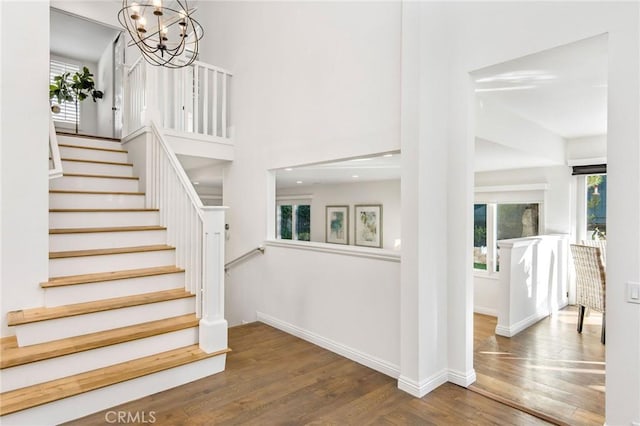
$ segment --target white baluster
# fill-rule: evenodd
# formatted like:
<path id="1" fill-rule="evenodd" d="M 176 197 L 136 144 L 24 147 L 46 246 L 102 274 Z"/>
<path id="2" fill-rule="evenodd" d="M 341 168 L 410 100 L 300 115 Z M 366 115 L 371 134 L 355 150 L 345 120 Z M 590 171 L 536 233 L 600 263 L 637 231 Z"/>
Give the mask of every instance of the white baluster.
<path id="1" fill-rule="evenodd" d="M 225 138 L 227 137 L 227 80 L 227 76 L 228 77 L 227 73 L 223 73 L 222 94 L 222 117 L 221 121 L 222 133 L 222 137 Z"/>
<path id="2" fill-rule="evenodd" d="M 209 102 L 203 102 L 203 128 L 202 133 L 206 135 L 210 134 L 208 128 L 208 110 Z M 204 69 L 203 93 L 205 94 L 205 97 L 208 97 L 209 89 L 209 71 L 206 67 Z"/>

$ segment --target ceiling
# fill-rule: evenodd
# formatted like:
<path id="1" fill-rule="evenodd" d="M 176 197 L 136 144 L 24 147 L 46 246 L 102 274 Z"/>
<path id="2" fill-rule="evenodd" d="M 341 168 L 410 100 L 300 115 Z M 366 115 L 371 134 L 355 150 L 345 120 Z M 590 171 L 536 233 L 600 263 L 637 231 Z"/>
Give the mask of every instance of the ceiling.
<path id="1" fill-rule="evenodd" d="M 472 72 L 472 77 L 475 82 L 477 97 L 499 103 L 524 118 L 566 139 L 571 138 L 606 134 L 607 128 L 607 38 L 605 34 L 544 51 Z"/>
<path id="2" fill-rule="evenodd" d="M 50 50 L 52 54 L 62 56 L 80 61 L 97 63 L 105 49 L 115 38 L 120 31 L 115 29 L 89 20 L 83 19 L 57 9 L 51 8 L 50 19 Z"/>
<path id="3" fill-rule="evenodd" d="M 221 189 L 223 180 L 223 170 L 224 166 L 228 161 L 207 158 L 182 155 L 176 155 L 190 180 L 198 190 L 211 189 Z"/>
<path id="4" fill-rule="evenodd" d="M 399 152 L 393 153 L 383 153 L 372 156 L 350 159 L 338 162 L 326 163 L 276 170 L 277 188 L 292 188 L 290 187 L 324 184 L 353 183 L 367 181 L 375 181 L 399 179 L 401 172 L 401 157 Z"/>

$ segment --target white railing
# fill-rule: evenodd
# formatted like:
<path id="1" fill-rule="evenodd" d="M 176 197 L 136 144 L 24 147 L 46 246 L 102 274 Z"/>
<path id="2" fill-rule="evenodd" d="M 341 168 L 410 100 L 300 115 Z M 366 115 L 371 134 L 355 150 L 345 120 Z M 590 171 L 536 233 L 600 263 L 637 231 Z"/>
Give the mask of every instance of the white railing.
<path id="1" fill-rule="evenodd" d="M 221 138 L 226 139 L 230 138 L 230 126 L 228 97 L 232 73 L 228 71 L 212 65 L 197 61 L 191 65 L 180 69 L 172 69 L 152 66 L 140 59 L 127 70 L 126 87 L 125 127 L 129 134 L 147 124 L 150 120 L 154 120 L 164 129 L 195 134 L 212 139 Z"/>
<path id="2" fill-rule="evenodd" d="M 146 203 L 148 208 L 159 209 L 161 224 L 167 228 L 167 243 L 176 248 L 176 265 L 185 269 L 185 289 L 196 296 L 196 314 L 200 320 L 200 347 L 207 352 L 211 352 L 226 348 L 226 323 L 224 316 L 224 207 L 204 207 L 178 160 L 166 141 L 159 125 L 150 121 L 151 136 L 148 140 L 146 152 Z M 223 328 L 225 332 L 224 336 L 218 331 Z M 224 348 L 221 342 L 224 337 Z"/>
<path id="3" fill-rule="evenodd" d="M 60 177 L 63 175 L 63 172 L 60 154 L 54 122 L 52 117 L 50 114 L 49 137 L 49 156 L 50 160 L 49 165 L 49 179 Z"/>

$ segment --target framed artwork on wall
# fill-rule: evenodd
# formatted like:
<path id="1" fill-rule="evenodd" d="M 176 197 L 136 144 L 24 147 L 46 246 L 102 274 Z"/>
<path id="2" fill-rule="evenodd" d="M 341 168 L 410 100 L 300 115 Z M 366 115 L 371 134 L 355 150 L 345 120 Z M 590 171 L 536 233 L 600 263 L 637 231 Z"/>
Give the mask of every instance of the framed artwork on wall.
<path id="1" fill-rule="evenodd" d="M 348 234 L 349 226 L 348 228 L 349 216 L 349 206 L 343 205 L 345 206 L 326 206 L 326 237 L 325 239 L 327 243 L 342 244 L 348 244 L 349 242 Z"/>
<path id="2" fill-rule="evenodd" d="M 355 235 L 355 245 L 361 246 L 382 248 L 382 204 L 371 204 L 369 205 L 354 205 Z"/>

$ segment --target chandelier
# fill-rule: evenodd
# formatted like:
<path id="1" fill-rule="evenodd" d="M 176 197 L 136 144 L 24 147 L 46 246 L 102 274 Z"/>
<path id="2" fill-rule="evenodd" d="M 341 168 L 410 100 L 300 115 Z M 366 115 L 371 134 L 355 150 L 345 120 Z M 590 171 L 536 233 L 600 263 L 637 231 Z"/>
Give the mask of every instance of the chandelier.
<path id="1" fill-rule="evenodd" d="M 196 9 L 189 9 L 186 0 L 165 1 L 171 6 L 163 5 L 162 0 L 155 0 L 139 3 L 123 0 L 122 7 L 118 14 L 118 19 L 120 23 L 128 32 L 132 40 L 128 46 L 138 46 L 145 60 L 152 65 L 170 68 L 179 68 L 187 66 L 194 62 L 198 53 L 198 44 L 203 35 L 202 26 L 191 16 Z"/>

